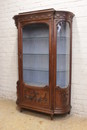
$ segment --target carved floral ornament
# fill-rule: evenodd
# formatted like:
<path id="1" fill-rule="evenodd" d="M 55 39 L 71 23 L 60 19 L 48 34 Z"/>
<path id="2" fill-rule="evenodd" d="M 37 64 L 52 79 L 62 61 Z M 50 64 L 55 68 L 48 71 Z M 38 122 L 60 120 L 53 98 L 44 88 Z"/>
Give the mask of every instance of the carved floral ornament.
<path id="1" fill-rule="evenodd" d="M 62 98 L 61 97 L 62 101 L 62 104 L 65 106 L 67 103 L 69 95 L 69 92 L 60 92 L 60 94 Z"/>
<path id="2" fill-rule="evenodd" d="M 49 12 L 42 13 L 44 14 L 40 13 L 32 14 L 20 15 L 20 14 L 13 17 L 14 20 L 15 18 L 15 22 L 16 26 L 18 26 L 18 22 L 22 22 L 27 20 L 28 21 L 40 20 L 45 19 L 49 19 L 53 18 L 56 20 L 54 21 L 65 20 L 71 22 L 72 22 L 73 14 L 72 14 L 69 12 L 59 11 L 55 11 L 55 10 L 49 13 Z"/>
<path id="3" fill-rule="evenodd" d="M 45 19 L 49 19 L 53 17 L 53 13 L 43 13 L 45 14 L 41 14 L 33 15 L 35 14 L 22 16 L 21 15 L 17 16 L 14 16 L 13 19 L 17 20 L 15 22 L 16 26 L 18 26 L 18 22 L 29 21 L 38 20 L 42 19 L 40 20 Z"/>
<path id="4" fill-rule="evenodd" d="M 68 13 L 68 16 L 67 13 L 56 13 L 55 15 L 55 19 L 59 19 L 58 20 L 60 19 L 63 20 L 63 19 L 67 20 L 72 21 L 72 17 L 74 16 Z"/>
<path id="5" fill-rule="evenodd" d="M 40 93 L 40 91 L 34 90 L 33 89 L 29 90 L 25 89 L 24 92 L 24 98 L 27 99 L 32 102 L 33 100 L 33 102 L 42 103 L 40 102 L 44 103 L 42 102 L 46 103 L 48 101 L 47 96 L 47 92 Z"/>
<path id="6" fill-rule="evenodd" d="M 58 24 L 59 23 L 65 21 L 63 22 L 68 22 L 71 26 L 72 21 L 72 17 L 69 15 L 67 18 L 66 15 L 62 15 L 62 16 L 58 14 L 57 13 L 57 17 L 55 14 L 55 23 L 57 28 Z"/>
<path id="7" fill-rule="evenodd" d="M 56 93 L 57 100 L 59 100 L 60 98 L 62 106 L 67 106 L 67 104 L 69 101 L 69 89 L 66 88 L 66 89 L 61 90 L 63 89 L 55 89 L 57 90 Z"/>

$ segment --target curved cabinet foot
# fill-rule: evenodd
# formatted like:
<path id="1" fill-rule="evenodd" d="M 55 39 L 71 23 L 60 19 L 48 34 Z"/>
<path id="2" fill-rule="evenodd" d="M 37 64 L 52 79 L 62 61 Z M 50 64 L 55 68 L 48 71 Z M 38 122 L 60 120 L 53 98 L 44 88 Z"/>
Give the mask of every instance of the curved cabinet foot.
<path id="1" fill-rule="evenodd" d="M 67 113 L 70 114 L 70 111 Z"/>
<path id="2" fill-rule="evenodd" d="M 51 120 L 53 120 L 53 114 L 51 114 Z"/>
<path id="3" fill-rule="evenodd" d="M 23 108 L 20 108 L 20 112 L 24 111 L 23 110 Z"/>

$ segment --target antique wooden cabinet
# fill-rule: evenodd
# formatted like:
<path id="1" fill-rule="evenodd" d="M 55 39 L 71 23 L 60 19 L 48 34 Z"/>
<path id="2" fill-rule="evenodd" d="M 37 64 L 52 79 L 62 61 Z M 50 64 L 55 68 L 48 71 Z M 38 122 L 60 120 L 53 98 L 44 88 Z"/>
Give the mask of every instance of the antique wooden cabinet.
<path id="1" fill-rule="evenodd" d="M 18 29 L 18 63 L 19 79 L 17 82 L 17 103 L 21 111 L 23 107 L 24 108 L 37 111 L 46 113 L 51 115 L 52 119 L 54 114 L 59 114 L 70 113 L 71 105 L 71 67 L 72 59 L 71 61 L 72 55 L 72 19 L 74 15 L 73 13 L 66 11 L 57 11 L 53 9 L 46 9 L 48 10 L 43 10 L 30 12 L 22 13 L 19 14 L 14 16 L 14 18 L 16 25 Z"/>

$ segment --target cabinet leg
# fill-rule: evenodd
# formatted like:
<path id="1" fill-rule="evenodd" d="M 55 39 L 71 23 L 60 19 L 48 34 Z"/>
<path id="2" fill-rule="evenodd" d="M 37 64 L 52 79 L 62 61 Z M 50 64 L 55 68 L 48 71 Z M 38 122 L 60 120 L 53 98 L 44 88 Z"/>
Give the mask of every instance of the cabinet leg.
<path id="1" fill-rule="evenodd" d="M 67 113 L 70 114 L 70 111 Z"/>
<path id="2" fill-rule="evenodd" d="M 20 112 L 24 111 L 23 110 L 23 108 L 20 108 Z"/>
<path id="3" fill-rule="evenodd" d="M 53 114 L 51 114 L 51 120 L 53 120 Z"/>

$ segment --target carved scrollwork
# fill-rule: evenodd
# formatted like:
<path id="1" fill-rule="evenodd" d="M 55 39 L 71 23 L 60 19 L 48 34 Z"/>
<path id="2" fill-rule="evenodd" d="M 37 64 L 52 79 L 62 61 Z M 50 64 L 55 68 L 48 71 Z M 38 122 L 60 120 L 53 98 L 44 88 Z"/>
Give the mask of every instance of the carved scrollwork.
<path id="1" fill-rule="evenodd" d="M 56 22 L 56 27 L 58 23 L 58 22 L 62 21 L 66 21 L 70 23 L 72 22 L 72 19 L 74 15 L 73 14 L 68 12 L 69 13 L 65 12 L 56 12 L 54 17 Z"/>
<path id="2" fill-rule="evenodd" d="M 20 17 L 19 19 L 20 21 L 33 20 L 37 20 L 35 19 L 39 20 L 42 19 L 49 18 L 53 15 L 51 14 L 40 14 L 36 15 L 27 15 L 23 17 Z"/>
<path id="3" fill-rule="evenodd" d="M 66 106 L 69 94 L 67 93 L 69 92 L 67 92 L 63 91 L 65 92 L 60 92 L 61 98 L 61 99 L 63 106 Z"/>
<path id="4" fill-rule="evenodd" d="M 66 15 L 64 14 L 61 15 L 60 13 L 56 13 L 55 18 L 56 19 L 65 19 L 66 17 Z"/>
<path id="5" fill-rule="evenodd" d="M 32 103 L 32 102 L 38 104 L 48 104 L 49 100 L 48 93 L 48 91 L 41 90 L 29 89 L 24 89 L 24 99 Z"/>
<path id="6" fill-rule="evenodd" d="M 51 12 L 49 11 L 50 12 L 39 13 L 41 12 L 37 13 L 39 12 L 35 13 L 27 13 L 16 15 L 12 18 L 16 20 L 15 21 L 16 26 L 18 26 L 18 22 L 21 22 L 19 23 L 24 22 L 29 21 L 27 22 L 32 21 L 36 20 L 35 21 L 37 20 L 48 19 L 54 18 L 56 22 L 60 21 L 61 20 L 65 20 L 70 22 L 71 24 L 72 20 L 72 19 L 74 15 L 73 13 L 65 11 L 59 11 L 51 10 Z"/>
<path id="7" fill-rule="evenodd" d="M 42 96 L 36 91 L 32 90 L 27 96 L 25 93 L 25 98 L 29 99 L 30 101 L 39 102 L 44 102 L 42 101 L 47 102 L 47 93 L 44 93 L 44 96 Z M 26 91 L 25 92 L 26 94 Z"/>
<path id="8" fill-rule="evenodd" d="M 68 105 L 69 103 L 69 88 L 62 89 L 58 87 L 57 89 L 56 87 L 56 106 L 59 107 L 64 107 Z"/>
<path id="9" fill-rule="evenodd" d="M 16 26 L 18 26 L 18 22 L 22 23 L 20 22 L 31 21 L 38 20 L 42 19 L 40 20 L 45 19 L 51 19 L 49 18 L 53 17 L 53 13 L 45 13 L 43 14 L 32 14 L 22 15 L 24 16 L 20 15 L 15 16 L 12 18 L 16 20 L 15 21 Z"/>

